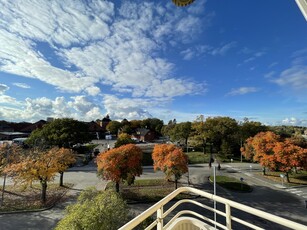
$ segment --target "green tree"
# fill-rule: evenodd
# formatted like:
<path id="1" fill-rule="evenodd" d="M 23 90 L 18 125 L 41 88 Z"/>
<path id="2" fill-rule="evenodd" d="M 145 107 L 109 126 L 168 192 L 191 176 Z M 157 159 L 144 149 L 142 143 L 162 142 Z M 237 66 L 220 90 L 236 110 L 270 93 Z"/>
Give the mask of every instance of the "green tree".
<path id="1" fill-rule="evenodd" d="M 170 134 L 171 140 L 174 141 L 179 141 L 183 140 L 186 146 L 188 145 L 188 139 L 192 130 L 192 123 L 190 122 L 183 122 L 175 125 L 175 126 L 172 130 Z"/>
<path id="2" fill-rule="evenodd" d="M 208 117 L 204 123 L 204 130 L 206 138 L 208 138 L 213 145 L 217 152 L 219 152 L 225 157 L 227 157 L 235 155 L 239 155 L 239 151 L 240 147 L 239 143 L 237 139 L 237 134 L 239 130 L 237 121 L 236 120 L 228 117 Z"/>
<path id="3" fill-rule="evenodd" d="M 142 121 L 140 120 L 131 120 L 130 123 L 131 129 L 134 130 L 135 130 L 142 127 Z"/>
<path id="4" fill-rule="evenodd" d="M 110 121 L 107 126 L 106 128 L 108 132 L 109 131 L 112 135 L 113 134 L 117 135 L 122 126 L 122 124 L 120 122 L 116 121 Z"/>
<path id="5" fill-rule="evenodd" d="M 33 146 L 42 145 L 47 146 L 70 147 L 75 144 L 80 143 L 86 143 L 91 140 L 91 138 L 88 132 L 88 126 L 83 122 L 78 121 L 70 118 L 65 118 L 61 119 L 57 119 L 43 126 L 43 128 L 34 130 L 30 136 L 27 140 L 27 144 Z"/>
<path id="6" fill-rule="evenodd" d="M 128 220 L 128 210 L 127 206 L 125 202 L 117 193 L 110 191 L 105 191 L 99 192 L 93 189 L 89 189 L 82 192 L 79 196 L 76 204 L 70 205 L 66 208 L 66 214 L 62 220 L 60 220 L 55 229 L 56 230 L 103 230 L 117 229 L 124 225 Z"/>
<path id="7" fill-rule="evenodd" d="M 268 130 L 268 127 L 264 125 L 263 126 L 260 122 L 250 121 L 246 118 L 244 118 L 243 123 L 242 121 L 239 125 L 240 135 L 240 142 L 245 142 L 249 137 L 253 137 L 254 136 L 258 133 L 260 132 L 264 132 Z"/>
<path id="8" fill-rule="evenodd" d="M 205 153 L 207 141 L 207 136 L 208 134 L 206 133 L 204 116 L 202 115 L 201 115 L 196 118 L 196 119 L 192 124 L 192 134 L 193 136 L 192 141 L 194 146 L 199 146 L 203 147 L 203 149 L 204 153 Z"/>
<path id="9" fill-rule="evenodd" d="M 176 119 L 172 120 L 170 120 L 167 125 L 163 125 L 163 127 L 161 129 L 161 134 L 164 136 L 170 137 L 173 129 L 174 129 L 174 128 L 176 124 Z"/>
<path id="10" fill-rule="evenodd" d="M 157 118 L 148 118 L 142 121 L 142 127 L 145 128 L 149 129 L 156 132 L 156 133 L 161 134 L 161 130 L 163 126 L 163 121 Z"/>
<path id="11" fill-rule="evenodd" d="M 123 145 L 130 144 L 132 144 L 136 142 L 130 138 L 132 137 L 128 134 L 126 133 L 122 133 L 120 134 L 119 135 L 114 145 L 115 148 L 117 148 Z"/>

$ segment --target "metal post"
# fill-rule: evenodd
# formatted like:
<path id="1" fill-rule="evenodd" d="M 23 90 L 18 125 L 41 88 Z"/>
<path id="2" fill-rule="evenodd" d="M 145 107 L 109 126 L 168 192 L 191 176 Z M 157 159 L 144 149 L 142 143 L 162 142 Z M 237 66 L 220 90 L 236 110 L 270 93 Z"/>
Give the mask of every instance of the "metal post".
<path id="1" fill-rule="evenodd" d="M 187 162 L 188 172 L 187 181 L 188 179 L 188 185 L 190 185 L 189 176 L 189 162 Z M 187 144 L 187 155 L 189 150 L 188 149 L 188 141 Z"/>
<path id="2" fill-rule="evenodd" d="M 213 166 L 213 170 L 214 180 L 214 195 L 216 195 L 216 168 L 217 167 Z M 214 198 L 214 216 L 215 228 L 216 230 L 216 201 Z"/>
<path id="3" fill-rule="evenodd" d="M 231 208 L 229 204 L 225 204 L 226 218 L 226 225 L 227 229 L 231 230 L 232 229 L 231 218 Z"/>
<path id="4" fill-rule="evenodd" d="M 157 219 L 158 221 L 157 226 L 157 230 L 163 230 L 163 206 L 161 207 L 157 210 Z"/>

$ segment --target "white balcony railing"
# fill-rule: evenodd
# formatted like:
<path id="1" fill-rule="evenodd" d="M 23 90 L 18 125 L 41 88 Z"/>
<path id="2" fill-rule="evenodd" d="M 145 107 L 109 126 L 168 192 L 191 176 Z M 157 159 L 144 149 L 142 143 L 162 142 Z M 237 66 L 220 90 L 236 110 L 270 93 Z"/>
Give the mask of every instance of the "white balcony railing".
<path id="1" fill-rule="evenodd" d="M 120 228 L 120 230 L 129 230 L 134 228 L 146 219 L 156 213 L 156 218 L 145 230 L 153 229 L 155 226 L 157 230 L 167 229 L 184 229 L 188 230 L 197 229 L 232 229 L 233 222 L 235 222 L 252 229 L 264 229 L 238 217 L 232 216 L 232 208 L 245 212 L 269 221 L 270 222 L 287 227 L 290 229 L 302 230 L 306 230 L 307 226 L 295 222 L 245 205 L 196 189 L 189 187 L 181 187 L 176 190 L 155 204 Z M 225 212 L 218 210 L 194 200 L 185 199 L 178 201 L 166 211 L 164 212 L 165 205 L 167 204 L 180 193 L 187 193 L 194 194 L 218 203 L 225 205 Z M 217 215 L 225 217 L 225 221 L 217 221 L 213 219 L 191 210 L 184 210 L 177 212 L 171 219 L 169 214 L 176 208 L 183 203 L 192 203 L 200 207 L 210 211 L 216 216 Z M 168 218 L 169 220 L 165 223 Z"/>
<path id="2" fill-rule="evenodd" d="M 296 2 L 299 8 L 304 16 L 307 22 L 307 0 L 296 0 Z"/>

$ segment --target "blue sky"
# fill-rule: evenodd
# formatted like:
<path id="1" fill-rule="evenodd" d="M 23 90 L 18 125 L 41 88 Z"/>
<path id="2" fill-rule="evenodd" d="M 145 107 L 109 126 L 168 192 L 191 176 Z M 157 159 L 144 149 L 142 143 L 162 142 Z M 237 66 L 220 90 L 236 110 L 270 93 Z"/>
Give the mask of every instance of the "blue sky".
<path id="1" fill-rule="evenodd" d="M 132 1 L 30 0 L 0 0 L 0 120 L 15 121 L 35 121 L 49 117 L 70 117 L 80 120 L 89 121 L 103 118 L 107 113 L 114 120 L 154 117 L 167 121 L 175 118 L 179 121 L 194 121 L 198 115 L 211 116 L 229 116 L 239 121 L 245 118 L 271 125 L 294 125 L 307 126 L 307 23 L 294 0 L 206 0 L 196 0 L 194 4 L 183 8 L 175 7 L 170 0 Z"/>

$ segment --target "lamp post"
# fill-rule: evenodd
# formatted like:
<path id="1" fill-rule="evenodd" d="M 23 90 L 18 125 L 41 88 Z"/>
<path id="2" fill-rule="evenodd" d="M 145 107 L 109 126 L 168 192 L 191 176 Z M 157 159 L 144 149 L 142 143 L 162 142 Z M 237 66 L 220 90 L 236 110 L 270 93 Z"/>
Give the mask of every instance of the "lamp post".
<path id="1" fill-rule="evenodd" d="M 216 168 L 217 167 L 213 166 L 213 170 L 214 182 L 214 195 L 216 195 Z M 216 228 L 216 201 L 214 198 L 214 216 L 215 230 Z"/>
<path id="2" fill-rule="evenodd" d="M 189 176 L 189 162 L 187 161 L 188 175 L 187 174 L 188 185 L 190 185 Z M 186 151 L 188 155 L 188 144 L 189 144 L 187 140 L 187 151 Z"/>

